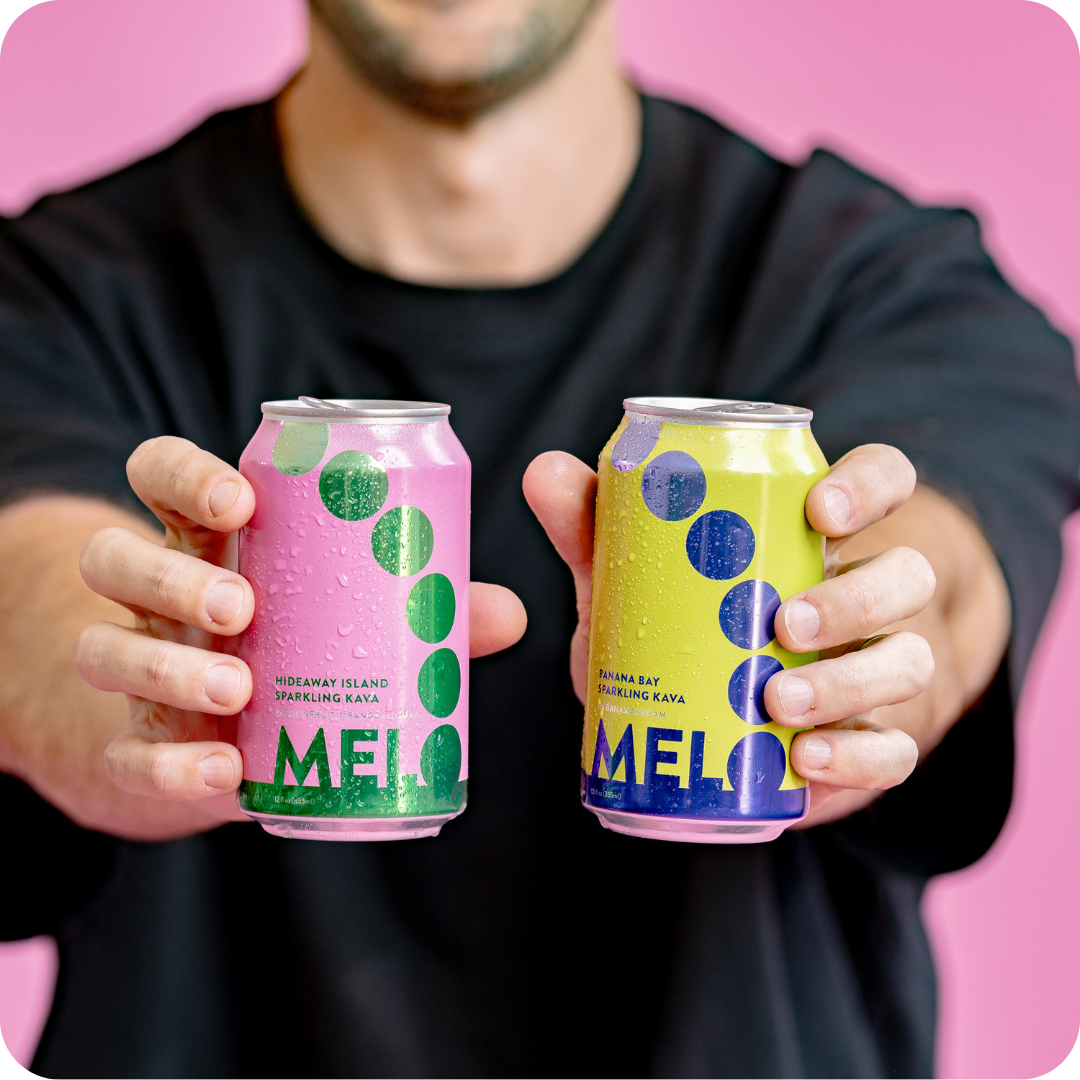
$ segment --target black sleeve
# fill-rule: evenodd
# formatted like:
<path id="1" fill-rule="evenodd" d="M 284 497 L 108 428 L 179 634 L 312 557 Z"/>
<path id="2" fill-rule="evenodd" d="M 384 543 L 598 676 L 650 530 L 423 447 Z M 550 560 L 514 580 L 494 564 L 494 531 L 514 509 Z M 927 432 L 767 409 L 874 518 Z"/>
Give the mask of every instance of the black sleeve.
<path id="1" fill-rule="evenodd" d="M 153 214 L 133 202 L 128 188 L 139 188 L 138 172 L 165 168 L 153 158 L 92 186 L 45 198 L 20 218 L 0 221 L 0 369 L 4 390 L 0 398 L 0 501 L 36 490 L 63 490 L 98 495 L 140 511 L 126 480 L 125 461 L 139 443 L 152 436 L 190 429 L 190 416 L 205 411 L 207 393 L 203 331 L 212 319 L 212 306 L 202 291 L 177 285 L 190 279 L 192 253 L 163 203 Z M 158 196 L 167 187 L 156 179 L 149 187 Z"/>
<path id="2" fill-rule="evenodd" d="M 96 893 L 112 872 L 120 840 L 77 826 L 17 778 L 0 773 L 0 803 L 5 807 L 4 874 L 0 895 L 0 940 L 15 940 L 47 933 L 56 934 L 64 922 Z"/>
<path id="3" fill-rule="evenodd" d="M 1080 396 L 1070 343 L 1007 285 L 980 244 L 977 221 L 966 211 L 921 208 L 828 153 L 818 152 L 788 183 L 725 372 L 730 396 L 773 399 L 814 409 L 814 433 L 830 462 L 863 442 L 885 442 L 901 448 L 915 464 L 920 480 L 949 496 L 980 525 L 1002 565 L 1012 600 L 1013 628 L 1007 664 L 970 717 L 960 722 L 910 781 L 884 796 L 871 814 L 858 815 L 844 827 L 908 865 L 933 873 L 972 861 L 990 845 L 1003 819 L 1002 794 L 1011 791 L 1011 710 L 1057 579 L 1061 557 L 1060 526 L 1080 501 Z M 916 817 L 950 826 L 937 836 L 914 826 Z"/>
<path id="4" fill-rule="evenodd" d="M 121 349 L 111 349 L 108 338 L 132 325 L 112 279 L 120 262 L 116 245 L 101 244 L 87 229 L 38 208 L 21 219 L 0 224 L 0 503 L 40 491 L 64 491 L 96 495 L 137 510 L 126 479 L 125 462 L 132 449 L 146 436 L 145 409 L 136 398 L 146 378 L 125 383 Z M 18 779 L 0 773 L 0 800 L 6 811 L 3 886 L 0 890 L 0 940 L 57 932 L 58 927 L 98 890 L 111 872 L 117 840 L 77 826 Z"/>

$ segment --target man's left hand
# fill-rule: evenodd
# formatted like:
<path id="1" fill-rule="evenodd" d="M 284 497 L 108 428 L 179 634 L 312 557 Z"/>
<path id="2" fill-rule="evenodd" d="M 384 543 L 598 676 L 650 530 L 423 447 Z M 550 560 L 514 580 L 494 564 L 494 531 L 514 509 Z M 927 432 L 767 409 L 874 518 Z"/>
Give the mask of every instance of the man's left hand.
<path id="1" fill-rule="evenodd" d="M 783 726 L 809 729 L 792 740 L 792 767 L 811 782 L 811 809 L 803 827 L 842 817 L 866 805 L 882 791 L 902 782 L 988 684 L 1003 657 L 1010 625 L 1009 599 L 1001 569 L 981 532 L 952 502 L 930 489 L 916 486 L 915 470 L 900 450 L 871 444 L 845 454 L 811 490 L 806 501 L 807 519 L 826 540 L 825 582 L 787 598 L 775 617 L 777 641 L 792 653 L 820 652 L 819 660 L 776 674 L 765 687 L 765 705 L 772 718 Z M 591 602 L 595 473 L 572 455 L 553 451 L 535 458 L 524 476 L 525 497 L 575 577 L 579 621 L 571 648 L 571 674 L 578 697 L 584 700 Z"/>

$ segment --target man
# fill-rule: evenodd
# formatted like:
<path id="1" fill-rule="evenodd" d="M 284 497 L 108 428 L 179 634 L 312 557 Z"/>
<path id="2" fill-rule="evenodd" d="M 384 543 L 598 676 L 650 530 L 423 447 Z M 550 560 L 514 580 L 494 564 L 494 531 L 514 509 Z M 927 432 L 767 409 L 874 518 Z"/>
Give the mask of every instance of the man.
<path id="1" fill-rule="evenodd" d="M 1075 505 L 1080 403 L 1068 344 L 999 279 L 965 213 L 921 210 L 827 154 L 790 170 L 691 110 L 638 96 L 616 67 L 609 6 L 590 0 L 313 0 L 311 60 L 275 102 L 218 116 L 165 152 L 76 192 L 44 200 L 0 236 L 0 349 L 4 365 L 3 656 L 1 761 L 24 885 L 6 898 L 4 933 L 57 933 L 63 957 L 57 999 L 34 1069 L 46 1075 L 930 1075 L 934 983 L 916 906 L 927 875 L 968 863 L 988 847 L 1009 804 L 1011 703 L 1057 574 L 1059 521 Z M 242 764 L 231 738 L 251 680 L 234 647 L 254 608 L 250 586 L 233 571 L 234 539 L 255 499 L 233 466 L 266 399 L 300 395 L 445 399 L 474 466 L 474 568 L 473 625 L 471 806 L 436 842 L 381 845 L 300 844 L 273 839 L 242 820 L 233 800 Z M 830 580 L 785 602 L 774 625 L 784 647 L 825 657 L 769 684 L 765 703 L 776 722 L 799 728 L 792 763 L 814 786 L 809 826 L 768 845 L 722 848 L 637 841 L 605 833 L 577 804 L 577 755 L 591 579 L 593 462 L 629 393 L 711 394 L 808 404 L 833 471 L 807 498 L 809 522 L 829 538 Z M 159 524 L 136 511 L 127 482 Z"/>

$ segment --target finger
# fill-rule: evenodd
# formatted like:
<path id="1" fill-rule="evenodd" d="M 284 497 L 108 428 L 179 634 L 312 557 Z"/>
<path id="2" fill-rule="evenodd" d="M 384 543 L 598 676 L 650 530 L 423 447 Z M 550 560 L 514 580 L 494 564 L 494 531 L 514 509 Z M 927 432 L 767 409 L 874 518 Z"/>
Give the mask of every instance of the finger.
<path id="1" fill-rule="evenodd" d="M 913 548 L 897 547 L 888 550 L 790 598 L 778 609 L 774 622 L 776 638 L 784 648 L 797 653 L 832 648 L 856 638 L 872 636 L 883 627 L 918 614 L 932 599 L 936 585 L 934 571 L 926 558 Z"/>
<path id="2" fill-rule="evenodd" d="M 124 693 L 182 709 L 220 715 L 238 713 L 248 702 L 252 688 L 250 670 L 238 658 L 148 636 L 107 622 L 98 622 L 85 627 L 77 640 L 74 652 L 74 666 L 84 680 L 100 690 Z"/>
<path id="3" fill-rule="evenodd" d="M 848 536 L 881 519 L 899 507 L 910 498 L 916 483 L 915 469 L 905 455 L 896 448 L 881 444 L 870 444 L 855 448 L 833 465 L 830 475 L 817 482 L 811 489 L 805 503 L 806 516 L 810 524 L 817 532 L 830 537 Z"/>
<path id="4" fill-rule="evenodd" d="M 884 790 L 903 782 L 915 767 L 918 755 L 917 747 L 911 736 L 897 728 L 879 729 L 822 729 L 797 735 L 792 743 L 791 762 L 794 770 L 806 779 L 836 788 L 849 788 L 867 790 Z"/>
<path id="5" fill-rule="evenodd" d="M 80 557 L 80 571 L 85 582 L 96 593 L 136 609 L 151 611 L 181 623 L 221 635 L 236 635 L 246 628 L 254 614 L 254 596 L 250 585 L 243 577 L 181 552 L 156 544 L 125 529 L 113 527 L 97 532 L 84 547 Z"/>
<path id="6" fill-rule="evenodd" d="M 250 484 L 237 470 L 185 439 L 164 436 L 143 442 L 132 454 L 127 463 L 128 479 L 134 491 L 165 525 L 179 532 L 209 530 L 215 533 L 228 533 L 237 530 L 248 521 L 255 508 L 255 496 Z"/>
<path id="7" fill-rule="evenodd" d="M 121 790 L 138 795 L 167 800 L 202 800 L 236 790 L 242 780 L 243 766 L 241 755 L 235 746 L 221 742 L 159 742 L 139 734 L 125 733 L 111 743 L 105 751 L 105 772 Z"/>
<path id="8" fill-rule="evenodd" d="M 596 489 L 596 473 L 578 459 L 564 452 L 552 451 L 540 455 L 530 464 L 523 477 L 523 490 L 526 500 L 543 527 L 556 550 L 573 572 L 576 583 L 588 593 L 591 587 Z"/>
<path id="9" fill-rule="evenodd" d="M 470 658 L 476 658 L 500 651 L 516 643 L 524 634 L 527 624 L 527 615 L 523 605 L 515 593 L 504 587 L 490 583 L 472 582 L 470 586 Z"/>
<path id="10" fill-rule="evenodd" d="M 523 489 L 526 499 L 560 556 L 570 568 L 574 579 L 578 620 L 570 645 L 571 680 L 577 697 L 584 703 L 585 694 L 592 584 L 592 569 L 597 478 L 595 472 L 578 459 L 564 452 L 553 451 L 539 455 L 529 466 L 523 478 Z"/>
<path id="11" fill-rule="evenodd" d="M 764 702 L 769 715 L 782 726 L 799 727 L 829 723 L 882 706 L 909 700 L 923 692 L 929 684 L 935 669 L 933 654 L 927 641 L 917 634 L 904 631 L 889 635 L 869 647 L 831 659 L 822 660 L 774 675 L 765 685 Z"/>

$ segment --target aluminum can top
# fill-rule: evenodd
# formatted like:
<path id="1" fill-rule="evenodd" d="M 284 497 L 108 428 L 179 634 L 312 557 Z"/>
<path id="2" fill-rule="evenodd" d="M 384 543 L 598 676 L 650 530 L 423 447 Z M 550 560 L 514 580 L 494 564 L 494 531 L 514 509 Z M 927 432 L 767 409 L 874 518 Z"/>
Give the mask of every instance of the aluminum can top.
<path id="1" fill-rule="evenodd" d="M 808 427 L 813 416 L 812 410 L 768 402 L 725 399 L 678 397 L 631 397 L 623 400 L 624 408 L 628 414 L 654 417 L 668 422 L 721 427 L 760 427 L 799 428 Z"/>
<path id="2" fill-rule="evenodd" d="M 381 422 L 388 421 L 401 422 L 438 420 L 448 416 L 451 410 L 449 405 L 431 402 L 387 399 L 326 399 L 311 397 L 301 397 L 294 400 L 280 400 L 263 402 L 261 408 L 263 414 L 269 417 L 288 417 L 291 421 L 338 422 Z"/>

